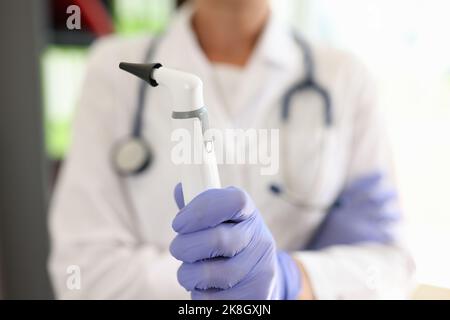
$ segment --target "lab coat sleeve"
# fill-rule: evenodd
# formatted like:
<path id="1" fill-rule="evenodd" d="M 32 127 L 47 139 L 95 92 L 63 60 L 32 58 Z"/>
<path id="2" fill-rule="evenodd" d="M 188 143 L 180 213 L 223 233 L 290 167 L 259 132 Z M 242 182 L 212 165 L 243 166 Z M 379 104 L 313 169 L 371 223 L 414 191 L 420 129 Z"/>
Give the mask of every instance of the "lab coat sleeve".
<path id="1" fill-rule="evenodd" d="M 407 298 L 413 285 L 414 264 L 402 240 L 401 230 L 402 218 L 397 196 L 392 196 L 392 191 L 396 191 L 389 149 L 381 116 L 377 105 L 374 82 L 361 64 L 356 63 L 351 72 L 353 80 L 348 82 L 355 94 L 355 98 L 351 104 L 353 110 L 349 110 L 351 115 L 349 127 L 353 128 L 349 153 L 347 180 L 343 187 L 343 192 L 359 181 L 375 175 L 378 177 L 377 183 L 367 184 L 368 190 L 361 190 L 353 194 L 359 199 L 346 199 L 350 203 L 354 200 L 357 204 L 340 216 L 335 216 L 327 220 L 326 230 L 318 229 L 317 237 L 326 237 L 327 244 L 313 250 L 303 251 L 294 254 L 303 265 L 312 285 L 316 299 L 390 299 Z M 329 214 L 340 214 L 339 209 L 335 210 L 331 209 Z M 321 239 L 316 239 L 317 243 L 326 243 Z M 361 226 L 361 230 L 351 230 Z M 354 238 L 354 242 L 347 240 Z"/>
<path id="2" fill-rule="evenodd" d="M 49 268 L 57 298 L 66 299 L 167 299 L 188 298 L 185 290 L 180 287 L 176 278 L 178 263 L 168 252 L 150 244 L 141 242 L 138 238 L 132 212 L 128 203 L 120 180 L 115 173 L 110 163 L 111 149 L 117 138 L 116 126 L 119 120 L 115 109 L 124 93 L 118 94 L 119 88 L 115 87 L 113 82 L 116 77 L 117 64 L 111 57 L 118 57 L 114 51 L 116 39 L 106 39 L 95 45 L 88 63 L 87 73 L 74 123 L 72 143 L 59 180 L 56 189 L 50 213 L 51 249 Z"/>

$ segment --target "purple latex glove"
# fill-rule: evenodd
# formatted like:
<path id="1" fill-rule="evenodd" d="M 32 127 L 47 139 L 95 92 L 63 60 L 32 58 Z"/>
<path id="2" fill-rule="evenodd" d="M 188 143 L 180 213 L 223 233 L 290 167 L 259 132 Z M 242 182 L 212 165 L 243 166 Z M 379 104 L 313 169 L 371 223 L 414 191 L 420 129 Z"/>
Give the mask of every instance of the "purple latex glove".
<path id="1" fill-rule="evenodd" d="M 352 182 L 341 193 L 336 202 L 337 203 L 329 212 L 326 218 L 307 247 L 310 250 L 318 250 L 332 245 L 343 244 L 352 244 L 365 242 L 384 243 L 388 243 L 395 240 L 396 232 L 395 228 L 400 220 L 401 216 L 397 201 L 397 195 L 394 189 L 388 186 L 385 180 L 385 175 L 380 172 L 374 172 Z"/>
<path id="2" fill-rule="evenodd" d="M 250 197 L 243 191 L 234 187 L 230 187 L 223 189 L 210 189 L 195 197 L 188 205 L 184 206 L 181 184 L 175 187 L 175 199 L 180 210 L 173 222 L 172 227 L 178 234 L 171 244 L 170 251 L 175 258 L 184 262 L 178 270 L 178 281 L 186 290 L 190 291 L 192 299 L 295 299 L 300 291 L 300 274 L 298 268 L 292 258 L 287 254 L 276 249 L 275 241 Z"/>

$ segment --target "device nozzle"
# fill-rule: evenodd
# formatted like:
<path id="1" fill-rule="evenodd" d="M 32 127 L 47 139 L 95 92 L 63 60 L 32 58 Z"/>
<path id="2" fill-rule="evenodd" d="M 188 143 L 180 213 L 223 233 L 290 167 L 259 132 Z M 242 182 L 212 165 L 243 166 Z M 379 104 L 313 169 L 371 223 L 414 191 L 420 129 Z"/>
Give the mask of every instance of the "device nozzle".
<path id="1" fill-rule="evenodd" d="M 159 63 L 144 64 L 132 63 L 122 62 L 119 64 L 119 68 L 132 74 L 138 77 L 147 82 L 152 86 L 154 87 L 158 86 L 158 82 L 153 78 L 153 74 L 154 70 L 159 68 L 163 66 Z"/>

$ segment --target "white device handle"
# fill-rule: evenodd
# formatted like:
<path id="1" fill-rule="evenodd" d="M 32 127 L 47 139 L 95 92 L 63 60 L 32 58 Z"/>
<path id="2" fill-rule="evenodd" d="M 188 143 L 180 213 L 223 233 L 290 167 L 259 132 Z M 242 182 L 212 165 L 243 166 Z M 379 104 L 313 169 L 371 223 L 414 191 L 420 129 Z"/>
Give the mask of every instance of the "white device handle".
<path id="1" fill-rule="evenodd" d="M 187 203 L 200 193 L 208 189 L 221 187 L 215 154 L 213 141 L 205 137 L 205 131 L 208 127 L 207 120 L 207 112 L 205 107 L 200 109 L 188 112 L 173 112 L 172 116 L 175 130 L 180 130 L 180 137 L 182 135 L 183 151 L 189 153 L 184 158 L 186 162 L 179 164 L 182 166 L 181 171 L 181 180 L 183 188 L 184 201 Z"/>
<path id="2" fill-rule="evenodd" d="M 183 129 L 187 137 L 187 142 L 190 142 L 187 148 L 191 148 L 192 156 L 189 162 L 181 164 L 181 180 L 185 204 L 191 201 L 195 196 L 204 191 L 211 188 L 221 188 L 214 148 L 213 141 L 205 139 L 205 132 L 208 128 L 208 122 L 207 111 L 204 106 L 203 95 L 203 84 L 200 78 L 192 74 L 164 67 L 154 69 L 152 76 L 155 81 L 168 88 L 172 97 L 173 109 L 172 117 L 174 122 L 174 129 Z"/>

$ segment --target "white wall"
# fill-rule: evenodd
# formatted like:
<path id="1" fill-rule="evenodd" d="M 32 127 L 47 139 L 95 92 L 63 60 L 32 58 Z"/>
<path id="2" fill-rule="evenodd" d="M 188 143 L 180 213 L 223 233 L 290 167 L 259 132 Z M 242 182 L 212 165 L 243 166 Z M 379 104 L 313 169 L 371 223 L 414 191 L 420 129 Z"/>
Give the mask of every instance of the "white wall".
<path id="1" fill-rule="evenodd" d="M 407 221 L 407 235 L 418 266 L 418 277 L 421 282 L 450 287 L 450 201 L 450 20 L 448 16 L 450 9 L 450 1 L 444 0 L 298 0 L 278 0 L 275 7 L 313 39 L 330 43 L 353 52 L 366 62 L 378 80 L 382 105 L 385 111 L 393 149 L 402 200 Z"/>

